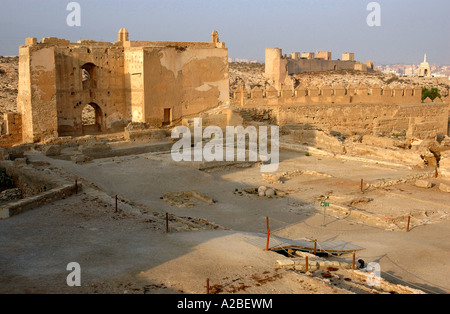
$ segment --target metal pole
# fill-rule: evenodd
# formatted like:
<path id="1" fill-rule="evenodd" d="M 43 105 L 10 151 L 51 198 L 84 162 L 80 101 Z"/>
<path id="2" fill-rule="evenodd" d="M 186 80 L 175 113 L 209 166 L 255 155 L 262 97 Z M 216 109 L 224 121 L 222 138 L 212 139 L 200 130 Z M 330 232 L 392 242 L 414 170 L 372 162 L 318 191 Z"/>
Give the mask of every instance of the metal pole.
<path id="1" fill-rule="evenodd" d="M 269 218 L 267 215 L 266 219 L 267 235 L 266 247 L 266 251 L 270 250 L 269 249 L 269 241 L 270 235 L 269 222 Z"/>
<path id="2" fill-rule="evenodd" d="M 410 226 L 410 218 L 412 217 L 408 216 L 407 227 L 407 232 L 409 232 Z"/>
<path id="3" fill-rule="evenodd" d="M 306 256 L 305 259 L 305 272 L 308 272 L 308 267 L 309 265 L 308 260 L 308 256 Z"/>
<path id="4" fill-rule="evenodd" d="M 325 226 L 325 218 L 326 206 L 323 206 L 323 221 L 322 226 Z"/>
<path id="5" fill-rule="evenodd" d="M 355 268 L 355 252 L 353 252 L 353 256 L 352 267 L 353 271 Z"/>
<path id="6" fill-rule="evenodd" d="M 169 233 L 168 218 L 168 213 L 166 213 L 166 233 Z"/>
<path id="7" fill-rule="evenodd" d="M 314 253 L 316 256 L 317 248 L 317 240 L 315 240 L 314 243 Z"/>
<path id="8" fill-rule="evenodd" d="M 115 211 L 117 214 L 118 210 L 118 197 L 116 194 L 115 199 Z"/>

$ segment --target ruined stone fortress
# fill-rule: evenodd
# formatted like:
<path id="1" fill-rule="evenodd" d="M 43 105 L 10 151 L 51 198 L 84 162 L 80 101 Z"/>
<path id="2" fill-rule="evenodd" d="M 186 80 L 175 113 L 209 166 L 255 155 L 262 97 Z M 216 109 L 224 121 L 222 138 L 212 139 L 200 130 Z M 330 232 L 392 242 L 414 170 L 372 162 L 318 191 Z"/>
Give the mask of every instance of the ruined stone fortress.
<path id="1" fill-rule="evenodd" d="M 355 60 L 355 54 L 349 52 L 343 53 L 341 60 L 332 60 L 332 51 L 316 51 L 316 55 L 312 52 L 306 53 L 295 52 L 288 55 L 282 55 L 282 49 L 276 48 L 266 48 L 265 55 L 265 76 L 270 84 L 279 90 L 290 83 L 288 79 L 290 75 L 308 72 L 333 71 L 345 70 L 368 71 L 373 71 L 373 62 L 369 61 L 364 64 Z"/>
<path id="2" fill-rule="evenodd" d="M 100 131 L 113 131 L 122 130 L 129 122 L 143 122 L 153 126 L 168 124 L 184 116 L 215 107 L 229 101 L 228 80 L 228 53 L 224 43 L 219 42 L 217 31 L 211 34 L 211 42 L 174 42 L 130 41 L 127 29 L 120 29 L 118 36 L 118 41 L 114 43 L 85 40 L 74 43 L 64 39 L 52 38 L 44 38 L 38 43 L 36 38 L 27 38 L 25 46 L 19 48 L 19 80 L 18 111 L 21 116 L 23 142 L 36 142 L 48 135 L 83 135 L 82 110 L 89 104 L 95 111 L 95 124 L 88 127 Z"/>
<path id="3" fill-rule="evenodd" d="M 241 87 L 234 91 L 230 99 L 228 64 L 228 51 L 224 43 L 220 42 L 218 32 L 212 31 L 210 42 L 175 42 L 131 41 L 127 29 L 121 29 L 118 34 L 118 41 L 113 43 L 84 40 L 74 43 L 64 39 L 44 38 L 39 42 L 34 38 L 27 38 L 24 46 L 19 47 L 19 90 L 17 102 L 18 112 L 5 114 L 5 133 L 2 137 L 2 146 L 22 142 L 29 143 L 41 141 L 46 138 L 66 136 L 77 136 L 94 132 L 122 132 L 129 123 L 142 123 L 150 127 L 157 128 L 184 123 L 187 117 L 194 117 L 216 108 L 229 107 L 235 111 L 252 109 L 270 114 L 272 122 L 282 126 L 308 125 L 350 134 L 372 134 L 376 135 L 407 134 L 409 138 L 432 138 L 439 134 L 448 134 L 449 116 L 448 104 L 439 99 L 422 101 L 420 87 L 397 87 L 393 89 L 380 86 L 295 86 L 288 83 L 292 75 L 312 71 L 347 70 L 373 71 L 372 61 L 364 64 L 355 60 L 354 53 L 344 53 L 341 60 L 332 60 L 331 52 L 293 53 L 289 56 L 283 56 L 281 48 L 266 48 L 265 72 L 267 83 L 263 88 L 257 86 L 249 93 Z M 95 113 L 95 121 L 88 125 L 83 123 L 82 112 L 88 105 Z M 225 122 L 231 121 L 229 115 Z"/>

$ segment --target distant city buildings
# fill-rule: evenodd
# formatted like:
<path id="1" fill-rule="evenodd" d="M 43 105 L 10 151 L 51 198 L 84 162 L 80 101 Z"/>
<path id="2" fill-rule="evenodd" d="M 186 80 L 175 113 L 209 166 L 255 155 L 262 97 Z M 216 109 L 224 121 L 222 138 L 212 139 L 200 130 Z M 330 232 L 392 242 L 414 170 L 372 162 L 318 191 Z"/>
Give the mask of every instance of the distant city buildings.
<path id="1" fill-rule="evenodd" d="M 383 65 L 379 65 L 375 66 L 375 69 L 386 74 L 393 74 L 398 76 L 419 77 L 450 77 L 450 65 L 439 66 L 441 65 L 430 65 L 427 61 L 426 54 L 423 62 L 418 65 L 414 64 L 399 64 Z"/>
<path id="2" fill-rule="evenodd" d="M 243 59 L 239 58 L 228 58 L 229 63 L 230 62 L 247 63 L 260 63 L 260 61 L 256 60 Z"/>

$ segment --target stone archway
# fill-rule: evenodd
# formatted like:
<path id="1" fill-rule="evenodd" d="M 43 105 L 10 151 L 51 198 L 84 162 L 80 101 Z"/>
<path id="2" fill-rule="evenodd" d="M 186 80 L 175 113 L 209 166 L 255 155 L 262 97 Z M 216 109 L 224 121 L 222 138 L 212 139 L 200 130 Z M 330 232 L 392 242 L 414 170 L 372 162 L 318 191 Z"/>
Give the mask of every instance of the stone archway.
<path id="1" fill-rule="evenodd" d="M 82 115 L 81 119 L 82 123 L 82 130 L 83 134 L 96 133 L 102 131 L 103 114 L 101 108 L 96 104 L 91 102 L 91 103 L 85 105 L 82 111 Z"/>

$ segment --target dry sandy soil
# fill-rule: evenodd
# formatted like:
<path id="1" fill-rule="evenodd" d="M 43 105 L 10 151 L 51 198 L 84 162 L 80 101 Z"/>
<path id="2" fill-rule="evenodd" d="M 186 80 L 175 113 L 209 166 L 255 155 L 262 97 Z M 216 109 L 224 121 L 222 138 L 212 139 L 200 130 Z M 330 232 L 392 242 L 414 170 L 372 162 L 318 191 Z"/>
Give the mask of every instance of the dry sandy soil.
<path id="1" fill-rule="evenodd" d="M 302 155 L 284 150 L 281 154 L 280 171 L 313 170 L 330 176 L 319 176 L 311 172 L 287 178 L 284 183 L 270 184 L 263 179 L 258 166 L 247 168 L 218 168 L 208 172 L 174 163 L 167 154 L 148 154 L 100 159 L 83 164 L 45 157 L 36 152 L 27 155 L 30 161 L 61 176 L 81 180 L 84 191 L 68 198 L 50 203 L 0 222 L 0 293 L 206 293 L 206 277 L 210 280 L 211 293 L 229 294 L 234 293 L 275 294 L 316 293 L 398 293 L 397 289 L 372 287 L 348 270 L 319 270 L 308 275 L 303 272 L 277 268 L 277 261 L 287 259 L 282 254 L 264 251 L 264 246 L 257 243 L 265 237 L 267 215 L 273 235 L 293 239 L 307 239 L 348 241 L 365 249 L 357 253 L 357 259 L 380 264 L 382 277 L 390 282 L 407 286 L 429 293 L 449 293 L 450 289 L 447 271 L 450 256 L 449 233 L 450 197 L 435 187 L 427 190 L 416 187 L 410 182 L 383 189 L 359 192 L 359 180 L 363 175 L 369 183 L 383 177 L 401 178 L 417 170 L 337 159 Z M 395 216 L 413 211 L 418 212 L 409 232 L 405 232 L 403 223 L 392 229 L 334 215 L 323 216 L 317 199 L 326 194 L 331 203 L 340 204 L 351 198 L 367 197 L 374 200 L 357 206 L 381 217 Z M 212 204 L 195 198 L 175 206 L 162 196 L 169 191 L 193 191 L 213 198 Z M 81 265 L 81 287 L 68 287 L 65 280 L 69 273 L 65 268 L 72 261 Z M 284 193 L 274 198 L 260 197 L 251 193 L 238 192 L 265 185 Z M 351 263 L 352 256 L 347 254 L 332 259 Z M 165 212 L 169 213 L 169 234 L 165 233 Z M 115 213 L 114 195 L 119 195 L 119 212 Z"/>

